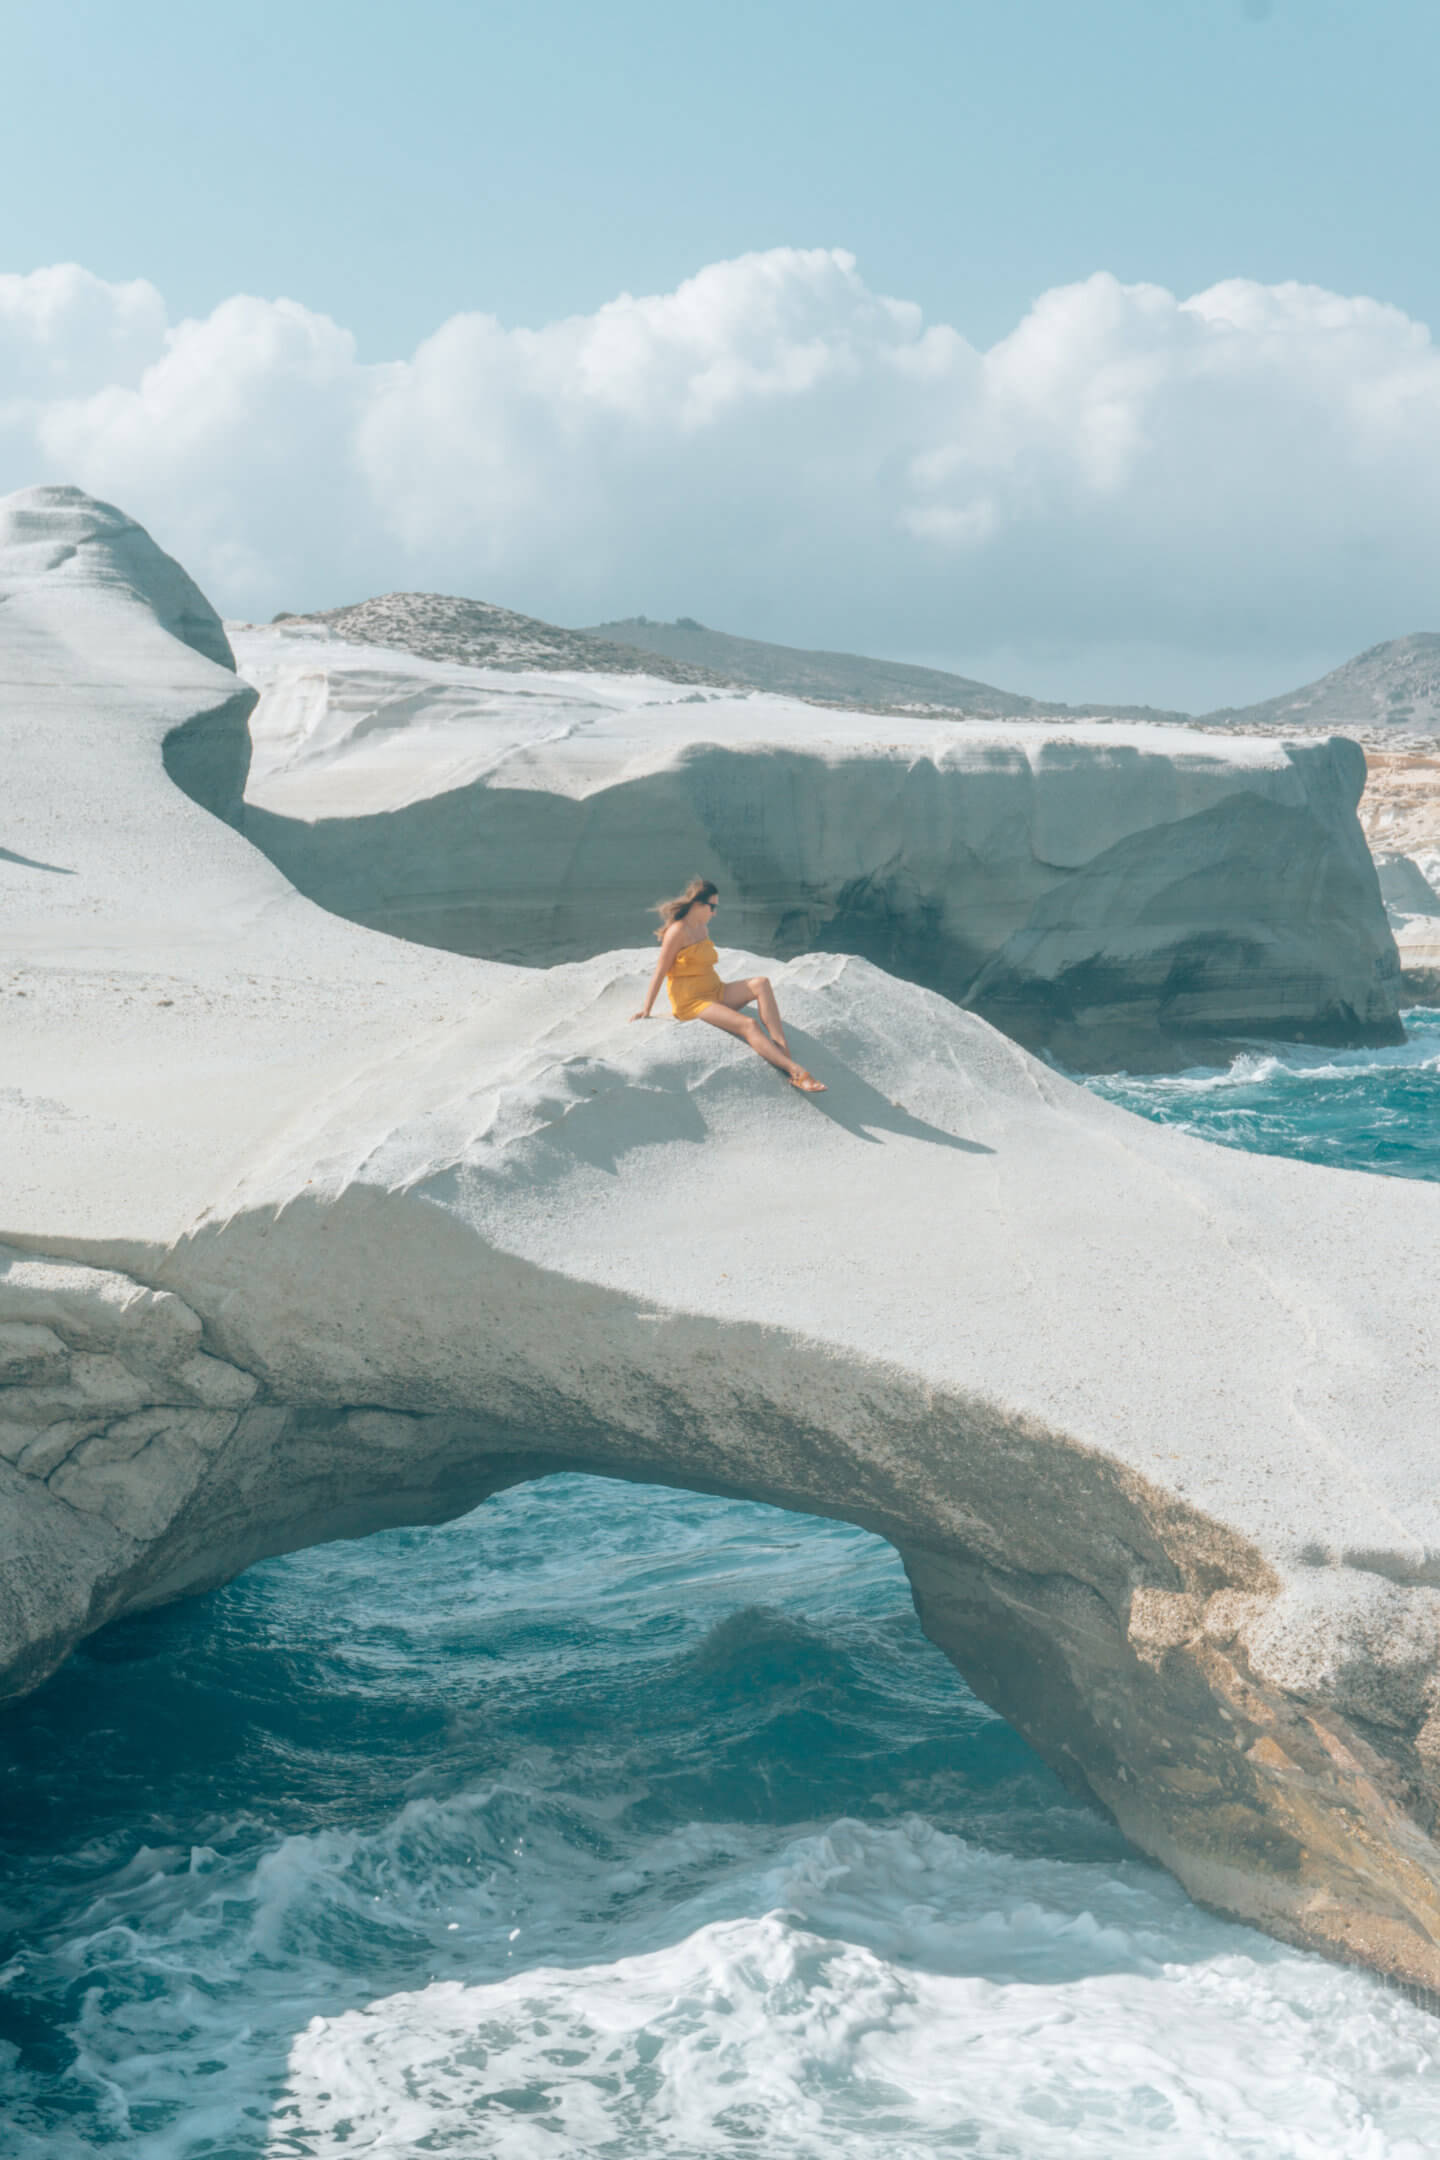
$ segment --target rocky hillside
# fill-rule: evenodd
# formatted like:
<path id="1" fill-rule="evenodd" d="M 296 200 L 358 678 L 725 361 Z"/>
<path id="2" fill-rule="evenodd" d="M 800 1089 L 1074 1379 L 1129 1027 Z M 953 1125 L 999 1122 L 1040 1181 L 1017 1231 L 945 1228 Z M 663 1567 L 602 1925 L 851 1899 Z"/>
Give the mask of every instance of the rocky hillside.
<path id="1" fill-rule="evenodd" d="M 1254 727 L 1277 731 L 1320 729 L 1357 734 L 1372 741 L 1378 733 L 1387 736 L 1440 737 L 1440 634 L 1419 632 L 1376 645 L 1311 684 L 1245 708 L 1225 708 L 1204 716 L 1204 724 Z"/>
<path id="2" fill-rule="evenodd" d="M 1186 715 L 1144 707 L 1048 703 L 945 671 L 842 652 L 808 650 L 743 638 L 713 630 L 685 616 L 667 624 L 641 616 L 595 626 L 586 634 L 672 661 L 705 669 L 731 682 L 790 696 L 872 710 L 936 710 L 986 718 L 1073 718 L 1107 716 L 1162 721 L 1182 721 Z"/>
<path id="3" fill-rule="evenodd" d="M 686 616 L 666 623 L 639 616 L 573 630 L 486 603 L 454 596 L 399 591 L 327 611 L 275 617 L 276 625 L 319 629 L 348 642 L 386 646 L 431 659 L 500 668 L 643 674 L 678 683 L 749 688 L 852 709 L 943 713 L 983 719 L 1078 719 L 1100 717 L 1183 723 L 1190 717 L 1179 711 L 1147 707 L 1046 702 L 946 671 L 847 653 L 795 648 L 715 631 Z M 1422 750 L 1440 738 L 1440 634 L 1420 632 L 1377 645 L 1308 685 L 1247 707 L 1216 709 L 1191 724 L 1206 728 L 1258 733 L 1340 732 L 1377 748 Z"/>
<path id="4" fill-rule="evenodd" d="M 343 641 L 390 647 L 431 659 L 498 668 L 645 674 L 676 682 L 701 684 L 724 680 L 685 660 L 640 653 L 632 644 L 612 643 L 587 632 L 570 630 L 480 601 L 438 594 L 395 592 L 339 608 L 302 615 L 282 614 L 274 619 L 279 626 L 320 627 Z"/>

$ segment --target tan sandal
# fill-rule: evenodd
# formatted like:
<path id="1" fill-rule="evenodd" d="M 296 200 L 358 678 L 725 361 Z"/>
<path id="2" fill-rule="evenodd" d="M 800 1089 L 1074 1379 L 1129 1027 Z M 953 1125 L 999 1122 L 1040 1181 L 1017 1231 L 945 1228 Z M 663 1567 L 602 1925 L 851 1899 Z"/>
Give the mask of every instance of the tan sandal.
<path id="1" fill-rule="evenodd" d="M 797 1068 L 796 1072 L 790 1075 L 790 1084 L 804 1092 L 825 1092 L 825 1083 L 819 1081 L 811 1074 L 803 1068 Z"/>

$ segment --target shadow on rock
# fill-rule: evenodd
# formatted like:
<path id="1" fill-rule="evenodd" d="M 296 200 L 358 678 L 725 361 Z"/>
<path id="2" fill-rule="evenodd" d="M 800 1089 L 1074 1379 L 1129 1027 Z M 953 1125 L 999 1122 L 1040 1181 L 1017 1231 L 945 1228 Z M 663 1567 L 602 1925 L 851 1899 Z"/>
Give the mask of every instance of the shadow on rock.
<path id="1" fill-rule="evenodd" d="M 858 1138 L 874 1144 L 883 1144 L 881 1134 L 890 1133 L 977 1155 L 990 1155 L 996 1152 L 989 1145 L 960 1136 L 912 1115 L 900 1104 L 885 1097 L 799 1029 L 786 1029 L 796 1056 L 824 1084 L 827 1092 L 806 1097 L 816 1110 Z"/>

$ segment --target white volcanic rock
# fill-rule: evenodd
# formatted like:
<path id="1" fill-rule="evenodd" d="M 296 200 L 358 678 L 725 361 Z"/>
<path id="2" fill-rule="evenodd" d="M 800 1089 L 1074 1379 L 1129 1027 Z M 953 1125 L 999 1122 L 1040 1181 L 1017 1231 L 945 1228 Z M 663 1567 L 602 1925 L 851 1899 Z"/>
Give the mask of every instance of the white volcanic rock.
<path id="1" fill-rule="evenodd" d="M 1376 861 L 1382 896 L 1401 962 L 1403 990 L 1409 995 L 1428 999 L 1440 992 L 1440 892 L 1432 885 L 1421 860 L 1404 852 L 1377 855 Z"/>
<path id="2" fill-rule="evenodd" d="M 726 929 L 741 943 L 782 959 L 815 948 L 856 952 L 980 1011 L 1020 1040 L 1077 1066 L 1192 1064 L 1248 1034 L 1352 1043 L 1398 1041 L 1398 964 L 1355 810 L 1366 775 L 1362 752 L 1344 741 L 1289 743 L 1152 726 L 980 721 L 825 710 L 780 696 L 689 690 L 639 675 L 504 673 L 329 642 L 310 626 L 235 630 L 240 668 L 260 689 L 245 829 L 299 887 L 337 914 L 434 945 L 530 965 L 589 956 L 639 938 L 648 904 L 698 870 L 723 881 Z"/>
<path id="3" fill-rule="evenodd" d="M 1440 756 L 1412 751 L 1401 754 L 1367 752 L 1368 782 L 1360 814 L 1376 860 L 1382 892 L 1402 967 L 1402 995 L 1432 1003 L 1440 998 Z"/>
<path id="4" fill-rule="evenodd" d="M 1375 856 L 1382 898 L 1392 925 L 1419 916 L 1440 917 L 1440 896 L 1414 857 L 1405 853 L 1388 853 Z"/>
<path id="5" fill-rule="evenodd" d="M 0 1193 L 0 1674 L 28 1687 L 106 1618 L 218 1581 L 266 1551 L 457 1512 L 507 1483 L 568 1467 L 744 1494 L 867 1524 L 903 1551 L 925 1625 L 983 1693 L 1201 1897 L 1294 1939 L 1440 1986 L 1440 1502 L 1433 1471 L 1440 1190 L 1215 1150 L 1102 1104 L 945 999 L 844 955 L 810 954 L 776 971 L 783 1008 L 829 1093 L 803 1099 L 734 1042 L 701 1025 L 628 1025 L 650 952 L 614 952 L 539 973 L 417 948 L 326 916 L 166 775 L 176 726 L 207 712 L 239 725 L 233 677 L 162 629 L 137 571 L 126 599 L 104 566 L 136 563 L 134 529 L 73 494 L 42 490 L 0 506 L 0 660 L 7 824 L 0 877 L 8 1063 Z M 17 571 L 16 532 L 59 571 Z M 201 778 L 227 769 L 219 722 Z"/>
<path id="6" fill-rule="evenodd" d="M 1433 744 L 1403 752 L 1366 748 L 1367 784 L 1359 812 L 1363 830 L 1376 857 L 1400 852 L 1416 860 L 1432 883 L 1440 878 L 1440 758 Z"/>
<path id="7" fill-rule="evenodd" d="M 1392 927 L 1402 971 L 1402 987 L 1407 1000 L 1430 1004 L 1440 1001 L 1440 914 L 1428 911 L 1411 916 L 1392 917 Z"/>

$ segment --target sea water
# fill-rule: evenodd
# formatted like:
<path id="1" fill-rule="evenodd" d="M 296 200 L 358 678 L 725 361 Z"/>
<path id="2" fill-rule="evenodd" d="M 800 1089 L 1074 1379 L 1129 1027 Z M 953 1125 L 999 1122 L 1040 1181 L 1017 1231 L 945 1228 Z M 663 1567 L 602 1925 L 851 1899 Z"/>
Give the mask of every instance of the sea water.
<path id="1" fill-rule="evenodd" d="M 1431 2160 L 1440 2149 L 1440 2022 L 1384 1985 L 1202 1912 L 979 1703 L 919 1631 L 896 1556 L 865 1533 L 764 1508 L 566 1475 L 499 1496 L 459 1523 L 317 1549 L 259 1566 L 214 1595 L 111 1626 L 5 1720 L 0 1826 L 0 2155 L 61 2160 L 113 2149 L 166 2159 L 381 2155 L 807 2160 L 1118 2160 Z M 1221 1141 L 1391 1174 L 1440 1177 L 1440 1014 L 1413 1014 L 1404 1050 L 1343 1055 L 1259 1049 L 1226 1071 L 1098 1084 L 1111 1099 Z"/>
<path id="2" fill-rule="evenodd" d="M 1223 1069 L 1207 1068 L 1141 1079 L 1123 1075 L 1089 1082 L 1095 1091 L 1128 1108 L 1218 1143 L 1342 1168 L 1440 1181 L 1440 1010 L 1419 1009 L 1405 1014 L 1406 1042 L 1387 1049 L 1343 1051 L 1259 1044 Z"/>

